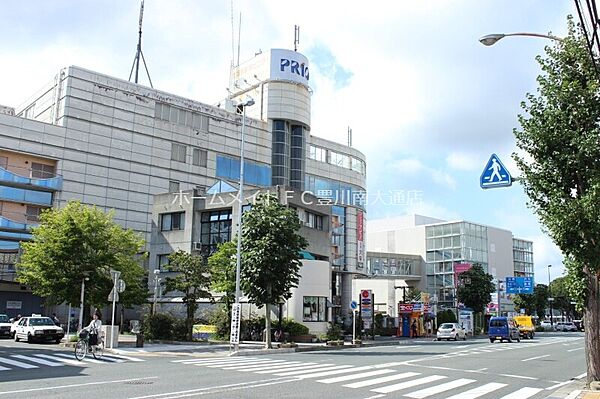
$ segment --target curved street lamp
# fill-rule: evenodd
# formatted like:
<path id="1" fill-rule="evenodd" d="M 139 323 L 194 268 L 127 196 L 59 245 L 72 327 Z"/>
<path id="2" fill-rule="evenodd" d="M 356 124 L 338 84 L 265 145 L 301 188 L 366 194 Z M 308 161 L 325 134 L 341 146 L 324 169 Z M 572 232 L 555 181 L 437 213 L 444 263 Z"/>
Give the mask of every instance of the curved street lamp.
<path id="1" fill-rule="evenodd" d="M 512 36 L 520 36 L 537 37 L 549 39 L 559 41 L 559 42 L 565 39 L 551 35 L 542 34 L 525 32 L 518 32 L 520 33 L 498 34 L 490 34 L 486 35 L 478 40 L 484 45 L 489 46 L 493 45 L 500 40 L 505 37 Z"/>

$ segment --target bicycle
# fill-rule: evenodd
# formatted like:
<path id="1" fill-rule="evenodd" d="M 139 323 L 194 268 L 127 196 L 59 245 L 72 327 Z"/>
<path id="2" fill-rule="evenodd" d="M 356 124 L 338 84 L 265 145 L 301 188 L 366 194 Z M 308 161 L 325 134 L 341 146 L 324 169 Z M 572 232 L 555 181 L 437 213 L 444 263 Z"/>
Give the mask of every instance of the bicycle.
<path id="1" fill-rule="evenodd" d="M 82 330 L 79 334 L 80 339 L 77 342 L 75 346 L 75 356 L 77 360 L 82 361 L 86 356 L 88 352 L 91 352 L 94 358 L 99 360 L 103 357 L 104 347 L 104 342 L 100 334 L 98 334 L 98 340 L 97 344 L 93 345 L 89 345 L 90 337 L 90 333 L 86 330 Z"/>

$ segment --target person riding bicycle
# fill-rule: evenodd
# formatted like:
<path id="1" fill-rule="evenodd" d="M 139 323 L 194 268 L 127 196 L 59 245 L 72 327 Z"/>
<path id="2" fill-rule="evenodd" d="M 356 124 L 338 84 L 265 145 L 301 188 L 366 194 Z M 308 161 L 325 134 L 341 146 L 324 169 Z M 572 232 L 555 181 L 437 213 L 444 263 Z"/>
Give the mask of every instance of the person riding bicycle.
<path id="1" fill-rule="evenodd" d="M 102 324 L 100 314 L 98 311 L 93 314 L 93 318 L 89 325 L 83 329 L 89 332 L 89 344 L 90 346 L 98 344 L 98 339 L 101 329 Z"/>

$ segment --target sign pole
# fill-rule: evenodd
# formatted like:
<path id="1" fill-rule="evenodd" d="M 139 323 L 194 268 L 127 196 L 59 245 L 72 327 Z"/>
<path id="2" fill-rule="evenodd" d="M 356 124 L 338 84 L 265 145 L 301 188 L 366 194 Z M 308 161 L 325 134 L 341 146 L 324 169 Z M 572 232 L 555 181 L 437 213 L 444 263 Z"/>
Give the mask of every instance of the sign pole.
<path id="1" fill-rule="evenodd" d="M 356 340 L 356 309 L 353 309 L 353 329 L 352 344 L 355 344 Z"/>

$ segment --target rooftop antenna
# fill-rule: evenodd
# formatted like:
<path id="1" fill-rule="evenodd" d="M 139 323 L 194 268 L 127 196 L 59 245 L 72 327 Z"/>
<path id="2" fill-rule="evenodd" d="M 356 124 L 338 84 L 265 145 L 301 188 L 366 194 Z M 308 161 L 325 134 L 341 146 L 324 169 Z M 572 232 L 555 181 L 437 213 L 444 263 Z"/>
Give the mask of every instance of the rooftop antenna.
<path id="1" fill-rule="evenodd" d="M 348 128 L 348 147 L 352 147 L 352 129 L 349 125 Z"/>
<path id="2" fill-rule="evenodd" d="M 238 38 L 238 48 L 237 61 L 237 65 L 239 68 L 240 50 L 241 32 L 242 15 L 241 11 L 239 17 Z"/>
<path id="3" fill-rule="evenodd" d="M 300 28 L 297 24 L 293 27 L 295 28 L 294 39 L 294 51 L 297 51 L 297 45 L 299 44 Z"/>
<path id="4" fill-rule="evenodd" d="M 150 85 L 153 89 L 153 86 L 148 70 L 143 53 L 141 49 L 142 30 L 142 26 L 144 5 L 144 0 L 141 1 L 139 20 L 139 28 L 138 35 L 139 33 L 137 48 L 133 63 L 128 80 L 131 81 L 131 77 L 135 67 L 135 79 L 134 81 L 137 85 L 138 81 L 140 61 L 140 55 L 144 65 Z"/>

